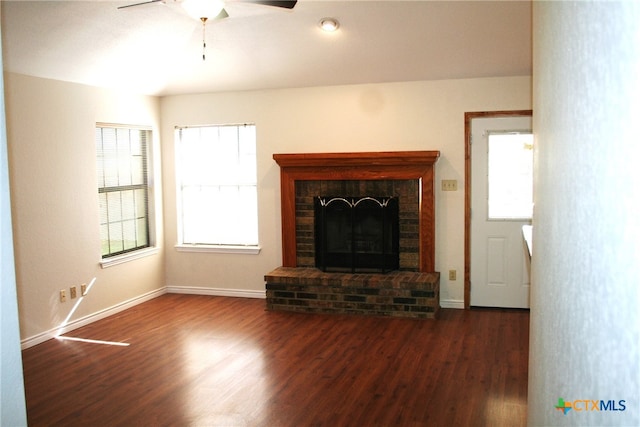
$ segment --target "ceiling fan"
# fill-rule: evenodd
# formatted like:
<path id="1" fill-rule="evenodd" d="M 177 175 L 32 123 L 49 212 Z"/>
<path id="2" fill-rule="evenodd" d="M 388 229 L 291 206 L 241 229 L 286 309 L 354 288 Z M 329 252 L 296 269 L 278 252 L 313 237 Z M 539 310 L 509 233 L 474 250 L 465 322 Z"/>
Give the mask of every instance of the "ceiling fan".
<path id="1" fill-rule="evenodd" d="M 224 0 L 147 0 L 118 7 L 117 9 L 123 9 L 150 4 L 155 3 L 179 3 L 189 16 L 202 22 L 203 28 L 203 60 L 205 60 L 205 52 L 206 48 L 205 35 L 205 27 L 207 22 L 211 20 L 217 20 L 230 17 L 224 8 L 225 4 Z M 298 0 L 233 0 L 239 3 L 245 3 L 269 6 L 288 9 L 293 9 Z"/>
<path id="2" fill-rule="evenodd" d="M 225 18 L 229 16 L 224 9 L 224 1 L 220 0 L 147 0 L 118 7 L 118 9 L 122 9 L 155 3 L 165 3 L 170 2 L 181 3 L 183 7 L 187 12 L 200 13 L 212 13 L 212 11 L 218 11 L 217 15 L 203 16 L 197 16 L 198 19 L 205 17 L 209 19 L 216 19 Z M 288 9 L 293 9 L 298 0 L 234 0 L 241 3 L 250 3 Z"/>

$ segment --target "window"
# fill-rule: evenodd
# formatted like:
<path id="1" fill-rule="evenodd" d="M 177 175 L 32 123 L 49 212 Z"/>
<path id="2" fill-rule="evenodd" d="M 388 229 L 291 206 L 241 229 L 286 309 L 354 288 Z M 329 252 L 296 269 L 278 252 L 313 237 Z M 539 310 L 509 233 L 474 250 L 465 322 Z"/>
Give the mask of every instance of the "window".
<path id="1" fill-rule="evenodd" d="M 219 250 L 239 252 L 256 252 L 258 244 L 256 145 L 256 132 L 255 125 L 221 125 L 217 126 L 185 127 L 176 129 L 177 165 L 177 173 L 179 244 L 178 248 L 194 250 L 197 245 L 209 247 L 200 249 L 209 250 L 215 247 Z"/>
<path id="2" fill-rule="evenodd" d="M 533 211 L 533 135 L 529 132 L 521 133 L 490 133 L 488 140 L 488 219 L 507 220 L 512 219 L 516 220 L 531 219 Z"/>
<path id="3" fill-rule="evenodd" d="M 147 129 L 123 126 L 97 125 L 95 134 L 97 158 L 97 175 L 100 215 L 101 254 L 104 259 L 150 247 L 148 164 L 148 147 L 151 141 L 151 131 Z"/>

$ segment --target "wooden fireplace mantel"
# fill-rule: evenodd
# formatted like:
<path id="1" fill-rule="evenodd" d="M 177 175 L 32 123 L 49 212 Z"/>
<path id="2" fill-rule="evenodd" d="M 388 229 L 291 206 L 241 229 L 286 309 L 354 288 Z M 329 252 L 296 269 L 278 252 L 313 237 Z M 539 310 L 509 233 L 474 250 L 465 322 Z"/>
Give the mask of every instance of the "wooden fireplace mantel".
<path id="1" fill-rule="evenodd" d="M 435 231 L 434 186 L 434 165 L 440 155 L 439 151 L 401 151 L 397 152 L 317 153 L 285 154 L 274 154 L 273 158 L 281 168 L 281 202 L 283 267 L 296 267 L 296 233 L 295 182 L 305 180 L 399 180 L 416 179 L 420 181 L 420 223 L 419 244 L 420 258 L 419 267 L 421 272 L 435 272 Z"/>

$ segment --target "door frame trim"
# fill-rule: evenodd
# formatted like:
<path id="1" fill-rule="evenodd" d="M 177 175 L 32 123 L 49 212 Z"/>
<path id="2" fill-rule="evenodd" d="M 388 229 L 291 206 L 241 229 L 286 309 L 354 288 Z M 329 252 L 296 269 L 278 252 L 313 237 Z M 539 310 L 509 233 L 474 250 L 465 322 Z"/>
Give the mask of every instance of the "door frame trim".
<path id="1" fill-rule="evenodd" d="M 471 120 L 479 118 L 493 118 L 506 117 L 533 116 L 533 110 L 506 110 L 502 111 L 465 112 L 464 116 L 465 136 L 464 146 L 465 152 L 465 214 L 464 237 L 464 309 L 470 309 L 470 292 L 471 288 L 470 279 L 470 265 L 471 253 L 470 242 L 471 220 L 471 137 Z"/>

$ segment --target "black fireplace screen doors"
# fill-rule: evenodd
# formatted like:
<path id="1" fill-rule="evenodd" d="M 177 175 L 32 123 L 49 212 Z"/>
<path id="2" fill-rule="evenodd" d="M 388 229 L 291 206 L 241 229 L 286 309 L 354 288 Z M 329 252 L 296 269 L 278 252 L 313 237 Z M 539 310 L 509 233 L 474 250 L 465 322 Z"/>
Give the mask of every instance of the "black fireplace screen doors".
<path id="1" fill-rule="evenodd" d="M 397 197 L 373 197 L 317 196 L 314 203 L 315 223 L 315 251 L 316 267 L 324 271 L 361 272 L 386 272 L 399 269 L 399 209 Z"/>

